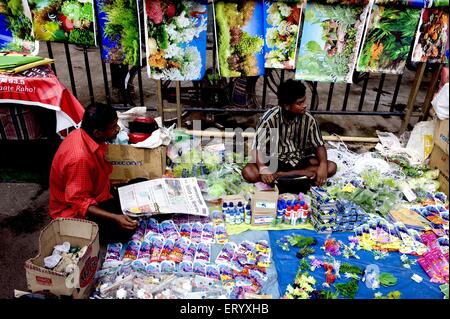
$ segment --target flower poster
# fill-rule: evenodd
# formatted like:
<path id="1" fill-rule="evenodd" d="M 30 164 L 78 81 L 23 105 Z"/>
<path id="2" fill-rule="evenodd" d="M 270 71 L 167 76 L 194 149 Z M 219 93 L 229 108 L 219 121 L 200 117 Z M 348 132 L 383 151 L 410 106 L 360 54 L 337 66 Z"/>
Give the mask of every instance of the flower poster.
<path id="1" fill-rule="evenodd" d="M 295 59 L 300 26 L 301 12 L 301 1 L 291 1 L 264 0 L 265 35 L 265 68 L 291 69 L 295 69 Z"/>
<path id="2" fill-rule="evenodd" d="M 364 41 L 360 54 L 357 67 L 357 71 L 364 72 L 374 72 L 394 74 L 402 74 L 405 66 L 407 58 L 414 40 L 414 35 L 419 21 L 421 9 L 407 7 L 389 6 L 383 6 L 374 4 L 371 11 Z"/>
<path id="3" fill-rule="evenodd" d="M 68 42 L 74 44 L 92 46 L 96 45 L 95 26 L 93 4 L 93 0 L 28 0 L 29 5 L 33 16 L 33 26 L 36 39 L 44 41 Z"/>
<path id="4" fill-rule="evenodd" d="M 0 51 L 11 51 L 37 54 L 38 48 L 38 43 L 34 39 L 31 18 L 31 13 L 26 0 L 0 0 Z"/>
<path id="5" fill-rule="evenodd" d="M 146 49 L 147 71 L 149 78 L 160 80 L 192 81 L 202 79 L 206 66 L 207 23 L 208 11 L 207 1 L 185 1 L 153 0 L 144 0 L 145 18 Z"/>
<path id="6" fill-rule="evenodd" d="M 102 39 L 102 59 L 108 63 L 115 64 L 140 65 L 140 40 L 141 36 L 140 32 L 138 0 L 98 0 L 96 3 L 99 19 L 99 26 Z"/>
<path id="7" fill-rule="evenodd" d="M 264 25 L 263 18 L 264 16 L 262 0 L 248 0 L 246 1 L 214 1 L 214 7 L 217 50 L 220 76 L 225 77 L 256 76 L 264 75 Z"/>
<path id="8" fill-rule="evenodd" d="M 367 14 L 369 9 L 369 5 L 347 5 L 333 4 L 307 3 L 305 10 L 303 28 L 297 60 L 295 78 L 309 81 L 332 82 L 344 82 L 351 83 L 353 74 L 362 37 Z"/>
<path id="9" fill-rule="evenodd" d="M 377 4 L 384 5 L 400 5 L 412 7 L 417 8 L 428 8 L 432 6 L 433 0 L 375 0 L 376 5 Z"/>
<path id="10" fill-rule="evenodd" d="M 414 47 L 411 60 L 414 62 L 419 62 L 440 63 L 445 61 L 445 56 L 446 46 L 448 39 L 448 21 L 449 15 L 444 10 L 437 8 L 431 8 L 429 9 L 423 9 L 419 26 L 414 44 Z"/>

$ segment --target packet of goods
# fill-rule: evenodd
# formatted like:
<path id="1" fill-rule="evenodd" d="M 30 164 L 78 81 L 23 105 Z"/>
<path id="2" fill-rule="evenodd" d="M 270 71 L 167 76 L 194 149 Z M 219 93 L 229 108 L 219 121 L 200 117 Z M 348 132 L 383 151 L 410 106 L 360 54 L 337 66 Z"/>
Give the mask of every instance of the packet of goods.
<path id="1" fill-rule="evenodd" d="M 229 242 L 225 244 L 220 252 L 217 257 L 215 263 L 218 264 L 229 264 L 232 260 L 234 255 L 234 251 L 235 251 L 237 245 L 233 242 Z"/>
<path id="2" fill-rule="evenodd" d="M 181 236 L 180 235 L 178 231 L 176 226 L 172 220 L 165 220 L 159 224 L 159 228 L 160 232 L 166 240 L 167 239 L 175 240 L 177 239 Z"/>
<path id="3" fill-rule="evenodd" d="M 198 244 L 197 249 L 194 260 L 194 262 L 199 261 L 203 262 L 208 263 L 210 262 L 211 254 L 211 248 L 210 244 L 207 244 L 202 242 Z"/>
<path id="4" fill-rule="evenodd" d="M 150 240 L 145 239 L 141 244 L 141 245 L 138 257 L 139 260 L 147 262 L 150 262 L 151 252 L 152 245 L 151 244 Z"/>
<path id="5" fill-rule="evenodd" d="M 151 246 L 152 246 L 151 250 L 150 263 L 159 262 L 161 253 L 164 246 L 164 239 L 162 235 L 155 235 L 150 238 Z"/>
<path id="6" fill-rule="evenodd" d="M 224 223 L 224 221 L 223 215 L 220 211 L 216 210 L 212 212 L 211 217 L 212 221 L 215 227 L 216 226 Z"/>
<path id="7" fill-rule="evenodd" d="M 117 267 L 121 262 L 121 252 L 123 247 L 122 243 L 112 243 L 107 245 L 107 249 L 105 257 L 105 260 L 103 264 L 103 269 L 108 268 Z"/>
<path id="8" fill-rule="evenodd" d="M 207 265 L 206 268 L 206 277 L 216 280 L 220 280 L 220 273 L 218 268 L 214 265 Z"/>
<path id="9" fill-rule="evenodd" d="M 190 238 L 192 242 L 196 243 L 200 243 L 201 241 L 203 229 L 203 224 L 199 222 L 197 222 L 193 224 L 191 232 L 191 236 Z"/>
<path id="10" fill-rule="evenodd" d="M 180 263 L 183 259 L 184 254 L 187 249 L 189 245 L 190 241 L 184 237 L 181 237 L 176 241 L 172 251 L 168 256 L 168 260 L 174 261 L 176 263 Z"/>
<path id="11" fill-rule="evenodd" d="M 189 238 L 191 237 L 192 225 L 188 223 L 184 223 L 180 225 L 180 233 L 181 237 Z"/>
<path id="12" fill-rule="evenodd" d="M 225 264 L 219 264 L 218 267 L 220 274 L 220 278 L 224 287 L 227 289 L 232 289 L 235 285 L 234 276 L 234 272 L 232 268 L 229 265 Z"/>
<path id="13" fill-rule="evenodd" d="M 168 260 L 169 256 L 173 250 L 175 245 L 175 241 L 171 239 L 167 239 L 164 244 L 163 248 L 160 255 L 159 261 L 161 262 L 167 260 Z"/>
<path id="14" fill-rule="evenodd" d="M 218 244 L 226 244 L 228 241 L 229 240 L 228 235 L 225 224 L 224 225 L 223 223 L 216 226 L 215 225 L 214 231 L 215 235 L 215 239 Z"/>
<path id="15" fill-rule="evenodd" d="M 151 274 L 160 273 L 161 271 L 160 263 L 158 262 L 153 262 L 147 265 L 145 270 L 147 274 Z"/>
<path id="16" fill-rule="evenodd" d="M 171 273 L 175 272 L 176 268 L 176 264 L 173 261 L 165 260 L 163 261 L 162 261 L 160 266 L 161 272 L 162 273 Z"/>
<path id="17" fill-rule="evenodd" d="M 197 249 L 197 244 L 192 242 L 188 245 L 188 246 L 184 253 L 182 261 L 186 261 L 193 262 L 194 260 Z"/>
<path id="18" fill-rule="evenodd" d="M 203 225 L 203 226 L 201 238 L 201 242 L 203 243 L 207 243 L 211 244 L 214 243 L 214 227 L 212 223 L 207 223 Z"/>
<path id="19" fill-rule="evenodd" d="M 136 259 L 138 260 L 134 260 L 131 264 L 132 269 L 135 271 L 145 272 L 146 270 L 147 265 L 148 267 L 148 262 L 146 260 L 140 259 Z"/>
<path id="20" fill-rule="evenodd" d="M 147 222 L 143 219 L 140 219 L 139 221 L 139 225 L 136 231 L 132 237 L 132 240 L 138 241 L 142 241 L 143 240 L 146 233 Z"/>
<path id="21" fill-rule="evenodd" d="M 179 265 L 179 272 L 182 273 L 193 273 L 193 265 L 192 261 L 182 261 Z"/>
<path id="22" fill-rule="evenodd" d="M 147 221 L 147 224 L 145 238 L 148 238 L 154 235 L 160 234 L 159 233 L 159 224 L 157 220 L 153 218 L 149 218 Z"/>
<path id="23" fill-rule="evenodd" d="M 123 260 L 124 262 L 128 261 L 132 261 L 137 259 L 138 257 L 141 245 L 141 242 L 139 241 L 132 240 L 128 242 L 127 247 L 124 254 Z"/>
<path id="24" fill-rule="evenodd" d="M 206 263 L 202 261 L 195 261 L 193 264 L 193 273 L 200 276 L 206 276 Z"/>

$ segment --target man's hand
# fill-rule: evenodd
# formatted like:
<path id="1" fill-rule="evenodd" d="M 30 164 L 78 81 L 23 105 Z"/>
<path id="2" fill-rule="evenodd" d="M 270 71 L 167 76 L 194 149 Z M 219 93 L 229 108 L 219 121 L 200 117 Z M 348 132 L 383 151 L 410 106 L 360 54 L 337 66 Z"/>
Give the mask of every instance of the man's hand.
<path id="1" fill-rule="evenodd" d="M 261 180 L 263 183 L 270 184 L 275 183 L 273 182 L 277 179 L 277 175 L 270 172 L 268 168 L 266 167 L 262 168 L 261 167 L 260 174 Z"/>
<path id="2" fill-rule="evenodd" d="M 128 216 L 124 215 L 114 215 L 114 220 L 118 226 L 119 225 L 122 229 L 129 230 L 134 230 L 138 227 L 139 223 Z"/>
<path id="3" fill-rule="evenodd" d="M 327 180 L 328 176 L 328 168 L 326 163 L 324 164 L 320 164 L 317 170 L 317 179 L 316 179 L 318 187 L 319 186 L 321 186 L 325 184 Z"/>

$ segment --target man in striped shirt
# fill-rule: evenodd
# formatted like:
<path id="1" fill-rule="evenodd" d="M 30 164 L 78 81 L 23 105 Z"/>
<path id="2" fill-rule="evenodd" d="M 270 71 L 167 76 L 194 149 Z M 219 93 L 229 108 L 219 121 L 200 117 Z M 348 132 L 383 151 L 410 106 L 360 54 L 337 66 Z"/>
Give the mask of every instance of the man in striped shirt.
<path id="1" fill-rule="evenodd" d="M 278 92 L 279 106 L 272 108 L 263 115 L 258 126 L 252 149 L 253 161 L 244 168 L 242 174 L 245 179 L 251 183 L 261 182 L 272 184 L 280 178 L 299 177 L 303 176 L 316 182 L 319 186 L 325 184 L 327 178 L 335 174 L 337 167 L 335 163 L 327 160 L 327 153 L 318 124 L 312 115 L 306 111 L 306 87 L 300 81 L 288 80 L 280 85 Z"/>

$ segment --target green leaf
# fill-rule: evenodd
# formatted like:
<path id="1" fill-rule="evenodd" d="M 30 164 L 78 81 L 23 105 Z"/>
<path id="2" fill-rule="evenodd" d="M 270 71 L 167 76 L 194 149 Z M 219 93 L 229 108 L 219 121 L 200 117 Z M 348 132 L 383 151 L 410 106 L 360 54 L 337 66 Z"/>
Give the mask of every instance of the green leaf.
<path id="1" fill-rule="evenodd" d="M 397 285 L 397 278 L 393 275 L 389 273 L 381 273 L 379 277 L 380 283 L 383 286 L 394 286 L 396 283 Z"/>
<path id="2" fill-rule="evenodd" d="M 307 44 L 307 49 L 312 53 L 314 53 L 322 51 L 322 49 L 319 43 L 315 41 L 309 41 Z"/>

